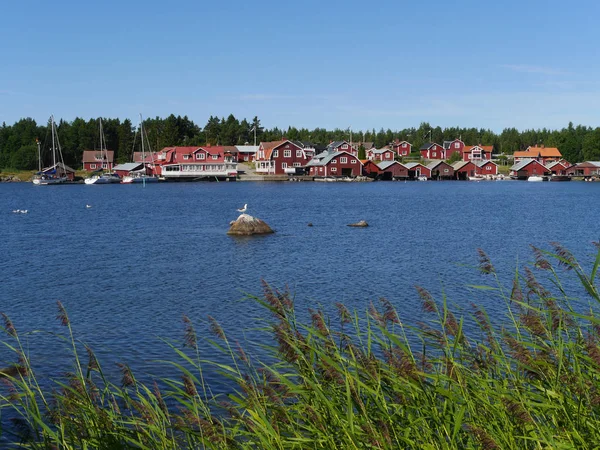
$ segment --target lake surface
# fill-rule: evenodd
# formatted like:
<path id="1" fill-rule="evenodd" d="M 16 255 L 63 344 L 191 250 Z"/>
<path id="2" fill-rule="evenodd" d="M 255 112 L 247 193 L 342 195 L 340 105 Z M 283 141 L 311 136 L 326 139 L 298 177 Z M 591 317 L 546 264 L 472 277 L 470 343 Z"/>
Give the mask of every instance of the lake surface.
<path id="1" fill-rule="evenodd" d="M 0 185 L 1 274 L 0 311 L 9 315 L 20 333 L 35 330 L 48 331 L 27 337 L 27 343 L 33 362 L 43 376 L 56 377 L 70 369 L 64 364 L 65 344 L 51 334 L 66 331 L 58 325 L 56 301 L 60 299 L 68 311 L 77 337 L 91 345 L 107 371 L 117 374 L 115 362 L 129 363 L 137 374 L 167 375 L 165 367 L 155 361 L 173 356 L 161 338 L 182 343 L 182 315 L 189 315 L 200 334 L 208 336 L 207 315 L 215 317 L 231 338 L 264 342 L 264 335 L 255 331 L 265 313 L 252 301 L 244 300 L 246 293 L 260 295 L 262 279 L 282 289 L 286 284 L 295 295 L 299 312 L 316 307 L 332 314 L 338 301 L 362 312 L 382 295 L 391 301 L 407 321 L 418 321 L 423 314 L 413 285 L 420 284 L 437 295 L 444 290 L 450 301 L 463 306 L 477 300 L 486 303 L 491 313 L 502 314 L 502 306 L 464 287 L 468 284 L 484 284 L 490 281 L 477 272 L 477 247 L 486 250 L 508 287 L 516 265 L 532 260 L 529 244 L 547 248 L 550 241 L 559 241 L 584 261 L 591 262 L 595 252 L 591 242 L 600 239 L 599 183 L 532 183 L 505 181 L 499 182 L 253 183 L 172 183 L 150 185 L 60 186 L 41 187 L 23 183 Z M 238 238 L 225 235 L 229 225 L 245 202 L 249 213 L 268 222 L 277 234 L 262 237 Z M 0 366 L 15 360 L 4 348 L 0 352 Z M 366 219 L 369 228 L 350 228 L 345 225 Z M 28 214 L 12 214 L 15 209 L 28 209 Z"/>

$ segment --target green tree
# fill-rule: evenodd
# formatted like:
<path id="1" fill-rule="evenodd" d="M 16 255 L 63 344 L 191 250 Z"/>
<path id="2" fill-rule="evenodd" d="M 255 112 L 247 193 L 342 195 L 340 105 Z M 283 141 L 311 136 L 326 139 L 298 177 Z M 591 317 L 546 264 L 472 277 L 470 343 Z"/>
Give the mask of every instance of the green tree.
<path id="1" fill-rule="evenodd" d="M 34 143 L 33 145 L 29 145 L 20 147 L 12 156 L 11 161 L 11 166 L 18 170 L 33 170 L 38 168 L 38 154 L 37 147 Z"/>

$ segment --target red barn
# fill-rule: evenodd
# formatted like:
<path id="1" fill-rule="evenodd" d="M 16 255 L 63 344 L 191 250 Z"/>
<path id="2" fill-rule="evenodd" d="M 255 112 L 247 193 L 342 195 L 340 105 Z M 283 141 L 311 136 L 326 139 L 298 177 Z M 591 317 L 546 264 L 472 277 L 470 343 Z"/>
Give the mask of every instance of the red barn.
<path id="1" fill-rule="evenodd" d="M 83 169 L 91 172 L 101 170 L 112 171 L 114 166 L 114 151 L 110 150 L 83 150 Z"/>
<path id="2" fill-rule="evenodd" d="M 493 146 L 474 145 L 476 146 L 465 146 L 462 151 L 463 161 L 476 161 L 489 160 L 492 158 Z"/>
<path id="3" fill-rule="evenodd" d="M 324 152 L 318 155 L 307 164 L 307 168 L 309 168 L 309 175 L 317 177 L 353 177 L 360 176 L 363 171 L 363 165 L 357 157 L 348 152 L 338 152 L 332 153 Z"/>
<path id="4" fill-rule="evenodd" d="M 407 156 L 411 153 L 412 146 L 409 142 L 405 141 L 396 141 L 393 145 L 393 149 L 397 155 L 402 156 L 400 157 Z"/>
<path id="5" fill-rule="evenodd" d="M 511 166 L 510 173 L 511 177 L 519 179 L 525 179 L 531 176 L 542 176 L 547 175 L 551 172 L 540 162 L 534 159 L 525 159 Z"/>
<path id="6" fill-rule="evenodd" d="M 282 141 L 261 142 L 255 156 L 256 173 L 261 174 L 270 174 L 281 175 L 295 171 L 296 168 L 303 167 L 310 161 L 303 148 L 289 140 L 280 140 Z"/>
<path id="7" fill-rule="evenodd" d="M 445 149 L 440 145 L 435 143 L 427 142 L 421 146 L 419 150 L 421 154 L 422 158 L 426 159 L 435 160 L 441 160 L 445 159 Z"/>

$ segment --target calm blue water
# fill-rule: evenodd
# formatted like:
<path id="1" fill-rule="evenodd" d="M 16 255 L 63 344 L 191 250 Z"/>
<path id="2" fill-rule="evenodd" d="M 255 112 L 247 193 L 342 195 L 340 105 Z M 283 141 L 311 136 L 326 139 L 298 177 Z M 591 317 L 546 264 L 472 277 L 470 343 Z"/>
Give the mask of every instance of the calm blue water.
<path id="1" fill-rule="evenodd" d="M 591 260 L 594 250 L 589 243 L 600 238 L 600 211 L 596 207 L 600 183 L 532 183 L 507 181 L 503 182 L 351 183 L 206 183 L 90 186 L 82 185 L 39 187 L 24 183 L 0 185 L 0 266 L 1 270 L 0 311 L 10 315 L 19 332 L 45 330 L 26 339 L 32 357 L 41 374 L 54 378 L 66 370 L 64 362 L 65 344 L 51 334 L 64 332 L 56 319 L 56 301 L 60 299 L 68 310 L 77 337 L 93 346 L 106 370 L 116 374 L 115 361 L 127 363 L 141 374 L 167 375 L 165 367 L 153 361 L 173 355 L 159 338 L 181 342 L 183 313 L 193 320 L 198 331 L 208 336 L 207 315 L 214 316 L 233 339 L 265 340 L 255 330 L 262 312 L 252 301 L 243 301 L 246 293 L 261 294 L 261 278 L 282 288 L 286 283 L 295 294 L 299 311 L 320 307 L 331 313 L 338 300 L 362 312 L 381 296 L 388 298 L 408 321 L 417 321 L 423 314 L 413 286 L 418 283 L 435 293 L 446 291 L 451 301 L 464 305 L 482 296 L 463 288 L 467 283 L 482 284 L 489 281 L 472 268 L 477 265 L 477 247 L 484 248 L 508 283 L 517 263 L 531 260 L 528 244 L 548 248 L 549 241 L 560 241 L 582 259 Z M 229 222 L 237 217 L 236 208 L 248 203 L 249 213 L 267 221 L 278 233 L 266 237 L 236 238 L 226 235 Z M 0 357 L 2 367 L 15 359 L 3 348 Z M 371 225 L 364 229 L 345 226 L 362 219 Z M 500 307 L 482 297 L 492 312 Z M 28 209 L 29 214 L 13 214 L 12 209 Z"/>

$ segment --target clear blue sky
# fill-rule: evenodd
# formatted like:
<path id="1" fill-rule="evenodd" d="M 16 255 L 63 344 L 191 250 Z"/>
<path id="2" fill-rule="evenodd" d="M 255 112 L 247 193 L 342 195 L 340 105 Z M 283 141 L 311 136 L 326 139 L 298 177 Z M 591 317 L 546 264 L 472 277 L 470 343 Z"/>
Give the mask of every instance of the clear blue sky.
<path id="1" fill-rule="evenodd" d="M 600 2 L 587 0 L 577 2 L 524 0 L 480 1 L 275 1 L 113 1 L 94 2 L 66 0 L 55 2 L 23 0 L 3 3 L 0 35 L 0 120 L 10 124 L 26 116 L 44 123 L 51 114 L 69 120 L 102 116 L 137 119 L 139 112 L 146 116 L 186 115 L 202 127 L 210 115 L 226 116 L 232 113 L 239 119 L 258 116 L 265 127 L 286 126 L 365 129 L 380 128 L 403 129 L 427 121 L 436 126 L 484 127 L 500 132 L 504 127 L 531 128 L 562 128 L 569 123 L 600 126 L 600 97 L 598 21 Z"/>

